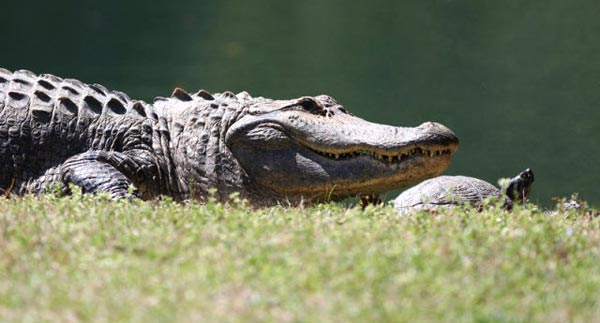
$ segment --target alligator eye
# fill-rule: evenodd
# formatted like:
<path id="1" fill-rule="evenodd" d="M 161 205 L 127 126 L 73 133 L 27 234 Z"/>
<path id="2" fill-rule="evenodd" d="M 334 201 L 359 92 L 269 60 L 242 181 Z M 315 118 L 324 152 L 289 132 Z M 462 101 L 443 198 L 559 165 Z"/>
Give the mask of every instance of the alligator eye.
<path id="1" fill-rule="evenodd" d="M 327 113 L 326 109 L 313 98 L 311 97 L 304 97 L 299 99 L 297 104 L 307 111 L 316 114 L 320 115 L 325 116 Z"/>

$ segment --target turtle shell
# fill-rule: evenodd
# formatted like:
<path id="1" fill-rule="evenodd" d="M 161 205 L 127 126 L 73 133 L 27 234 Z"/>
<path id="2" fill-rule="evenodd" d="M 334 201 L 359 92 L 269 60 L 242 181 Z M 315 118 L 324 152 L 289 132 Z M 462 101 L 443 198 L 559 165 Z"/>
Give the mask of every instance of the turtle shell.
<path id="1" fill-rule="evenodd" d="M 469 203 L 473 205 L 480 205 L 483 200 L 490 196 L 496 196 L 500 195 L 500 191 L 488 182 L 476 178 L 464 176 L 440 176 L 425 181 L 401 193 L 394 201 L 395 208 L 401 211 L 406 211 L 424 209 L 436 209 L 442 206 L 457 205 Z"/>

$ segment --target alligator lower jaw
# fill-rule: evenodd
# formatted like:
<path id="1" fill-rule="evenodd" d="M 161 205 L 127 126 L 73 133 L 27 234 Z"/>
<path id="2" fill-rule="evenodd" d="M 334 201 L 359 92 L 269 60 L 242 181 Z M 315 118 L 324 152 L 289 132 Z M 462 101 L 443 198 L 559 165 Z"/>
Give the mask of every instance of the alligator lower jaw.
<path id="1" fill-rule="evenodd" d="M 293 164 L 295 168 L 290 167 L 290 171 L 284 176 L 289 180 L 290 174 L 303 173 L 297 169 L 298 165 L 304 165 L 306 170 L 316 170 L 314 178 L 303 176 L 297 181 L 288 185 L 279 185 L 279 181 L 267 183 L 261 181 L 261 184 L 268 187 L 289 197 L 296 196 L 301 196 L 306 200 L 315 202 L 326 201 L 333 201 L 362 194 L 378 194 L 417 183 L 425 179 L 437 176 L 449 166 L 452 155 L 457 149 L 457 145 L 441 145 L 434 147 L 429 144 L 428 149 L 416 148 L 401 150 L 396 154 L 384 155 L 365 150 L 354 152 L 336 154 L 316 151 L 305 146 L 301 146 L 305 152 L 297 155 Z"/>
<path id="2" fill-rule="evenodd" d="M 345 178 L 332 179 L 325 188 L 329 194 L 327 198 L 331 200 L 337 200 L 361 194 L 378 194 L 403 187 L 409 186 L 428 178 L 434 177 L 440 174 L 449 166 L 453 153 L 457 151 L 459 145 L 452 143 L 443 144 L 428 143 L 424 144 L 412 144 L 397 148 L 384 150 L 377 147 L 362 147 L 358 150 L 330 152 L 303 145 L 304 148 L 328 161 L 327 165 L 339 164 L 340 169 L 348 172 L 349 176 Z M 300 194 L 307 196 L 312 196 L 318 200 L 322 200 L 322 187 L 320 192 L 307 187 L 307 191 Z M 362 167 L 352 167 L 358 163 Z"/>
<path id="3" fill-rule="evenodd" d="M 420 154 L 414 154 L 402 160 L 393 163 L 382 161 L 365 156 L 360 156 L 346 160 L 328 159 L 333 163 L 340 163 L 339 167 L 354 170 L 349 172 L 347 178 L 331 178 L 326 182 L 322 182 L 318 185 L 290 186 L 273 188 L 289 197 L 296 196 L 302 196 L 304 201 L 317 202 L 325 202 L 336 201 L 365 194 L 381 194 L 393 190 L 408 186 L 439 175 L 450 165 L 452 151 L 430 157 Z M 354 167 L 349 166 L 356 163 L 371 164 L 371 166 Z M 357 168 L 361 170 L 356 172 Z"/>

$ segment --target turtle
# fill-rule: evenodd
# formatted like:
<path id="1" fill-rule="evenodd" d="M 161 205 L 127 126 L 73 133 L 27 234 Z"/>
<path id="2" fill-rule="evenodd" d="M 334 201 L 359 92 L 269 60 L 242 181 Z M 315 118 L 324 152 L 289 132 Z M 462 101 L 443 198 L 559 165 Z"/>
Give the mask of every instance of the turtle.
<path id="1" fill-rule="evenodd" d="M 512 207 L 515 202 L 522 202 L 526 200 L 531 190 L 532 183 L 534 182 L 534 175 L 532 170 L 527 168 L 509 181 L 507 187 L 503 190 L 497 188 L 491 184 L 483 180 L 477 178 L 465 176 L 439 176 L 425 181 L 401 193 L 394 201 L 395 208 L 401 213 L 406 213 L 417 210 L 429 210 L 434 211 L 442 207 L 470 204 L 476 208 L 481 209 L 482 202 L 488 197 L 505 195 L 504 199 L 503 208 L 508 211 L 512 210 Z"/>

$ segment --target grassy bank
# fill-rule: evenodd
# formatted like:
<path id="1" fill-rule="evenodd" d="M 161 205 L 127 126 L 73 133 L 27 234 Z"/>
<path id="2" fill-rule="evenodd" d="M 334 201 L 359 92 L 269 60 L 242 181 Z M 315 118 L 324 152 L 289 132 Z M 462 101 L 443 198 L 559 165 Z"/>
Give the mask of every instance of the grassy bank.
<path id="1" fill-rule="evenodd" d="M 111 202 L 98 198 L 76 196 L 58 199 L 51 197 L 0 200 L 0 321 L 46 321 L 234 321 L 357 321 L 448 321 L 504 322 L 527 321 L 553 322 L 600 321 L 600 218 L 564 211 L 545 214 L 534 206 L 518 209 L 509 214 L 493 208 L 482 213 L 450 211 L 434 216 L 424 213 L 406 217 L 399 217 L 391 207 L 348 208 L 337 205 L 323 205 L 307 208 L 273 208 L 253 210 L 239 203 L 227 206 L 216 203 L 183 205 L 169 202 Z"/>

